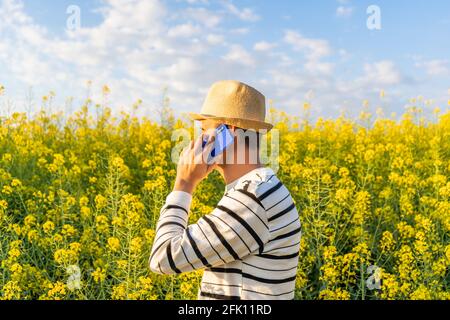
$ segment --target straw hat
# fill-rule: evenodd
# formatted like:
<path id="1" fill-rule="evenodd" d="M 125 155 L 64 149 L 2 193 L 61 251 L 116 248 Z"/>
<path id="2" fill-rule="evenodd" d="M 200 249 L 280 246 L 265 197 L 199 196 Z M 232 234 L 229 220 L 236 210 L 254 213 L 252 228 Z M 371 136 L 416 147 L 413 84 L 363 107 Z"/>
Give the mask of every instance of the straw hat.
<path id="1" fill-rule="evenodd" d="M 273 128 L 272 124 L 265 122 L 266 108 L 265 99 L 264 95 L 252 87 L 241 82 L 229 80 L 214 83 L 210 89 L 206 99 L 204 103 L 200 114 L 194 113 L 188 113 L 193 120 L 212 120 L 220 122 L 224 124 L 231 125 L 244 129 L 251 129 L 258 131 L 264 129 L 268 132 Z"/>

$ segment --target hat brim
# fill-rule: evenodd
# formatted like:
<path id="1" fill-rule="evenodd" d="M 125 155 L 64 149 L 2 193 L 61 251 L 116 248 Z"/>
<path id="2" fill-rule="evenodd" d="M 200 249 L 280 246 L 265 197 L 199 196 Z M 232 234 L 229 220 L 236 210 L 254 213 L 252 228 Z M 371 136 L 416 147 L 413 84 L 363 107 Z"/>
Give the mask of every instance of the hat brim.
<path id="1" fill-rule="evenodd" d="M 254 130 L 259 132 L 260 130 L 264 130 L 268 133 L 274 126 L 270 123 L 253 120 L 243 119 L 239 118 L 219 117 L 211 115 L 192 113 L 188 113 L 189 117 L 193 120 L 199 121 L 212 120 L 220 122 L 224 124 L 231 125 L 244 129 Z"/>

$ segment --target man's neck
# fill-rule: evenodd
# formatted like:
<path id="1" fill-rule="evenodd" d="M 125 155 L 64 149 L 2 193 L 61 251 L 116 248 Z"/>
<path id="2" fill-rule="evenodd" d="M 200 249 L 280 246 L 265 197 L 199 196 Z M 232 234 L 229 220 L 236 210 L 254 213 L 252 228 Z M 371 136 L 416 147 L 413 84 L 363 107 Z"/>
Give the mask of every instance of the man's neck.
<path id="1" fill-rule="evenodd" d="M 225 166 L 221 168 L 221 172 L 227 185 L 233 182 L 248 173 L 256 169 L 263 167 L 263 165 L 261 164 L 235 164 L 231 165 L 225 165 Z"/>

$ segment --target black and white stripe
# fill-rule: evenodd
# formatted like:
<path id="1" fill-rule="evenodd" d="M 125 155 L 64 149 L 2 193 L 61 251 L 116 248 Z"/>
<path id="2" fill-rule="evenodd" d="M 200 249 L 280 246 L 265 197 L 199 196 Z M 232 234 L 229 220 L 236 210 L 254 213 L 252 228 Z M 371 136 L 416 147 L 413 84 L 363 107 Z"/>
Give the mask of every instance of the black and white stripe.
<path id="1" fill-rule="evenodd" d="M 183 192 L 172 192 L 162 209 L 149 262 L 153 272 L 164 274 L 174 274 L 205 268 L 203 279 L 198 299 L 293 299 L 301 234 L 301 226 L 297 209 L 288 191 L 270 168 L 260 168 L 251 172 L 235 182 L 233 189 L 228 185 L 225 195 L 211 213 L 203 217 L 195 224 L 187 225 L 191 196 Z M 245 180 L 247 183 L 245 189 L 240 182 Z M 247 181 L 252 181 L 250 188 Z"/>

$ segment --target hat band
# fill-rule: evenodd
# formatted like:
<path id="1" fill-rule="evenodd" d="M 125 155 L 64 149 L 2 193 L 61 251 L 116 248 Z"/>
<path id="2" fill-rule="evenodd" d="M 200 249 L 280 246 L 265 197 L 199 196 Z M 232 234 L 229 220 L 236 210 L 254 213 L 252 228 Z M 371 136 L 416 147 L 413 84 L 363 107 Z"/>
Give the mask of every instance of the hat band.
<path id="1" fill-rule="evenodd" d="M 213 120 L 221 122 L 225 124 L 232 125 L 244 129 L 250 130 L 252 129 L 257 131 L 261 130 L 265 130 L 270 131 L 273 127 L 273 125 L 269 123 L 257 120 L 239 118 L 225 117 L 218 116 L 207 114 L 199 114 L 191 113 L 191 117 L 195 120 Z"/>

